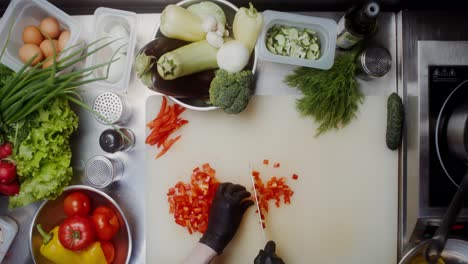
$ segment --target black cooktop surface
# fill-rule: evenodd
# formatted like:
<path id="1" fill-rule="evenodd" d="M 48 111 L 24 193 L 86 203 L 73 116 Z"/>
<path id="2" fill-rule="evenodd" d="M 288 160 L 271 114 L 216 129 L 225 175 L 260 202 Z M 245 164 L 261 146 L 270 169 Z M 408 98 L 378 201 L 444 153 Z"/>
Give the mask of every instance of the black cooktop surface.
<path id="1" fill-rule="evenodd" d="M 462 178 L 467 170 L 468 166 L 450 154 L 447 148 L 446 135 L 446 123 L 448 118 L 457 104 L 468 104 L 468 81 L 468 66 L 429 66 L 429 124 L 430 128 L 429 137 L 430 142 L 429 147 L 429 207 L 447 207 L 450 203 L 457 189 L 456 184 L 460 183 Z M 436 125 L 440 114 L 439 126 Z M 436 145 L 439 146 L 438 150 Z"/>

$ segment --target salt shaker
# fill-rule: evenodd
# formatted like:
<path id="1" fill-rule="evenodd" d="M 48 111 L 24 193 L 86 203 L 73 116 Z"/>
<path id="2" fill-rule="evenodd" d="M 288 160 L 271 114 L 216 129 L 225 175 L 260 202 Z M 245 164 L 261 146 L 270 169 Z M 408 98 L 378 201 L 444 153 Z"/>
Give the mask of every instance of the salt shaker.
<path id="1" fill-rule="evenodd" d="M 358 70 L 356 77 L 367 81 L 381 77 L 385 75 L 390 70 L 392 62 L 391 56 L 387 49 L 380 47 L 370 47 L 363 50 L 356 58 L 356 62 Z"/>

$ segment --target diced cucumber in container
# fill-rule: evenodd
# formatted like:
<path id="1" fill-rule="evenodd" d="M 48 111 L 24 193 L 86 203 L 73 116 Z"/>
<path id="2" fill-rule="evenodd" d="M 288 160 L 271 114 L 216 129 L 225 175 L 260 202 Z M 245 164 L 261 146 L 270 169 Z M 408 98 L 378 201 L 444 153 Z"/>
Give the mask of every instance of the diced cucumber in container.
<path id="1" fill-rule="evenodd" d="M 316 60 L 320 58 L 320 43 L 316 32 L 310 29 L 304 29 L 283 25 L 276 24 L 267 31 L 266 40 L 266 47 L 272 54 L 278 55 L 311 60 Z"/>

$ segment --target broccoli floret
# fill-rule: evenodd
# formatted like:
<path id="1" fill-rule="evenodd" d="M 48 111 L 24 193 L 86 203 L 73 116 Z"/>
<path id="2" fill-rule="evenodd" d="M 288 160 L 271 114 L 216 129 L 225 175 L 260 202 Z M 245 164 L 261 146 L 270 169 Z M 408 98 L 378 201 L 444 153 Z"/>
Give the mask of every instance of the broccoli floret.
<path id="1" fill-rule="evenodd" d="M 221 69 L 216 72 L 216 76 L 211 82 L 209 91 L 211 104 L 219 107 L 229 114 L 237 114 L 243 111 L 246 107 L 252 94 L 252 91 L 250 87 L 253 79 L 253 75 L 251 71 L 245 70 L 238 73 L 229 73 L 226 71 Z"/>

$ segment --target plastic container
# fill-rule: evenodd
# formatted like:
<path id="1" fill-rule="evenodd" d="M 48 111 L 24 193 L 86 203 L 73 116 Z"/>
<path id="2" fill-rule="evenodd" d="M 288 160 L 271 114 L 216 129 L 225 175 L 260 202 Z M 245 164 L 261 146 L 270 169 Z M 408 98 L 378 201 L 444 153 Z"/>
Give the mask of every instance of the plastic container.
<path id="1" fill-rule="evenodd" d="M 0 22 L 0 49 L 3 48 L 6 42 L 11 23 L 14 23 L 9 41 L 1 61 L 5 65 L 15 71 L 19 71 L 24 64 L 19 58 L 18 52 L 19 48 L 23 45 L 22 36 L 23 29 L 29 25 L 34 25 L 39 26 L 41 20 L 49 16 L 54 17 L 59 21 L 62 30 L 66 29 L 70 31 L 71 35 L 69 40 L 67 43 L 66 48 L 71 46 L 77 44 L 80 38 L 81 28 L 78 22 L 55 6 L 44 0 L 12 0 L 4 14 Z M 74 50 L 68 50 L 70 51 L 64 52 L 62 56 L 66 56 Z"/>
<path id="2" fill-rule="evenodd" d="M 99 52 L 90 56 L 87 60 L 87 66 L 89 67 L 109 61 L 113 58 L 119 58 L 119 60 L 112 63 L 111 70 L 107 80 L 97 81 L 86 87 L 97 87 L 116 92 L 125 92 L 128 88 L 134 57 L 136 37 L 136 28 L 137 18 L 136 13 L 114 9 L 100 7 L 94 13 L 95 18 L 94 25 L 94 29 L 92 35 L 92 41 L 98 40 L 102 38 L 107 38 L 102 41 L 102 45 L 109 41 L 116 41 Z M 105 77 L 107 70 L 107 66 L 94 71 L 92 78 Z M 120 66 L 121 71 L 112 71 L 115 69 Z"/>
<path id="3" fill-rule="evenodd" d="M 299 15 L 289 13 L 279 12 L 267 10 L 268 11 L 263 12 L 264 20 L 264 26 L 257 42 L 258 55 L 260 59 L 279 63 L 295 65 L 321 69 L 329 69 L 333 66 L 335 54 L 337 24 L 334 20 L 316 17 Z M 296 58 L 292 57 L 277 55 L 274 54 L 269 51 L 266 46 L 266 35 L 268 30 L 276 24 L 301 28 L 310 29 L 316 31 L 319 38 L 321 52 L 320 50 L 321 55 L 317 60 Z"/>
<path id="4" fill-rule="evenodd" d="M 16 235 L 18 231 L 18 227 L 15 221 L 9 217 L 5 216 L 0 216 L 0 262 L 1 264 L 3 260 Z"/>

